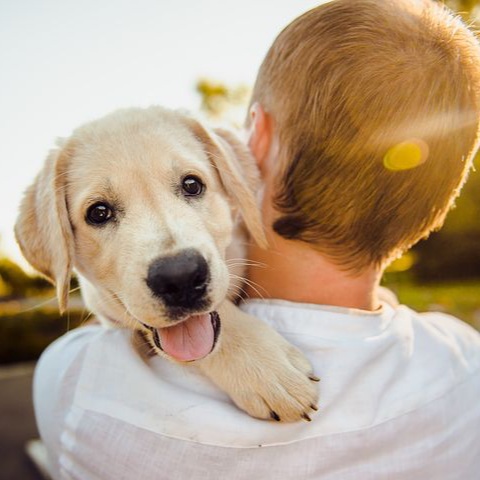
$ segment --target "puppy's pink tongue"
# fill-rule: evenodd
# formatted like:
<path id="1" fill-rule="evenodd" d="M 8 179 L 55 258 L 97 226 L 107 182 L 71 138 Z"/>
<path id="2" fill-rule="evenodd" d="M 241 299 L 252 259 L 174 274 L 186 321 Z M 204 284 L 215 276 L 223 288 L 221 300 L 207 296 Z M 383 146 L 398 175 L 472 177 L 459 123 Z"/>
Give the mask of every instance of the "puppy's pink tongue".
<path id="1" fill-rule="evenodd" d="M 163 351 L 178 361 L 191 361 L 201 359 L 210 353 L 214 347 L 215 337 L 213 325 L 209 313 L 200 315 L 194 315 L 182 322 L 174 326 L 160 329 L 157 330 L 160 338 L 160 341 Z"/>

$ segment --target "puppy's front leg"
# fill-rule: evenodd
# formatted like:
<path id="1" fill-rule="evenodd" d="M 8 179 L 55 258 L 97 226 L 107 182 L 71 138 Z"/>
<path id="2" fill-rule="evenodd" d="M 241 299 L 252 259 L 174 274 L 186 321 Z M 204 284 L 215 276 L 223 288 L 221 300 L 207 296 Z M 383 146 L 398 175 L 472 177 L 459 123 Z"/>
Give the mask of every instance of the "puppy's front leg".
<path id="1" fill-rule="evenodd" d="M 197 363 L 204 373 L 229 395 L 236 404 L 252 416 L 259 418 L 279 420 L 287 422 L 297 421 L 302 419 L 309 420 L 309 415 L 316 407 L 318 398 L 317 379 L 312 373 L 312 368 L 302 353 L 290 344 L 274 330 L 263 322 L 244 313 L 227 300 L 218 310 L 221 320 L 222 330 L 216 350 L 210 355 Z"/>

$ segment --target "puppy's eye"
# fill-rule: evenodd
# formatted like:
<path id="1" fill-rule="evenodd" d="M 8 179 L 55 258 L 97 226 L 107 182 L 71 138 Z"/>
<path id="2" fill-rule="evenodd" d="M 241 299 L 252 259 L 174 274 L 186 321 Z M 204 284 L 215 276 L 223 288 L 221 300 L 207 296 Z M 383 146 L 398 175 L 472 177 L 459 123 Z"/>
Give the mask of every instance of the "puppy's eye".
<path id="1" fill-rule="evenodd" d="M 113 218 L 113 210 L 111 206 L 107 203 L 101 202 L 97 202 L 88 208 L 86 215 L 86 221 L 90 224 L 95 226 L 104 224 Z"/>
<path id="2" fill-rule="evenodd" d="M 188 197 L 193 196 L 199 196 L 205 191 L 205 186 L 202 182 L 197 176 L 193 175 L 187 175 L 182 181 L 182 186 L 183 194 Z"/>

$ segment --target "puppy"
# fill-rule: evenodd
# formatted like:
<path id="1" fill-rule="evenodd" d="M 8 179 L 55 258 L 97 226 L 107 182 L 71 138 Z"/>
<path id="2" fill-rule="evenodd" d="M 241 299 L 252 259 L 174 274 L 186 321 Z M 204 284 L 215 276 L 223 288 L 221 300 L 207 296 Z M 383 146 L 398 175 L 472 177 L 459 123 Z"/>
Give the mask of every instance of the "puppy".
<path id="1" fill-rule="evenodd" d="M 157 107 L 121 110 L 79 128 L 49 154 L 43 169 L 25 195 L 15 229 L 17 240 L 26 259 L 41 273 L 56 285 L 60 309 L 66 310 L 71 272 L 76 270 L 86 304 L 104 325 L 129 328 L 144 335 L 156 353 L 178 362 L 195 362 L 206 375 L 231 396 L 236 404 L 254 417 L 286 421 L 307 420 L 317 401 L 317 391 L 309 363 L 300 352 L 264 323 L 243 313 L 228 300 L 237 293 L 233 279 L 241 278 L 245 243 L 249 236 L 263 246 L 265 240 L 254 194 L 259 182 L 255 165 L 246 148 L 230 133 L 220 130 L 211 131 L 189 115 Z"/>

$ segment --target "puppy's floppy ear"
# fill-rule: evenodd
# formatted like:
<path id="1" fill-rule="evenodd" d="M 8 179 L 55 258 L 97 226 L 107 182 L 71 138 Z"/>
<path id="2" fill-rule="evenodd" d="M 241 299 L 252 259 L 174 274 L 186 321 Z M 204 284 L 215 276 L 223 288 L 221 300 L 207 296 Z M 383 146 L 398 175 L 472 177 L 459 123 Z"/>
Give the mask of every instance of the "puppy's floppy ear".
<path id="1" fill-rule="evenodd" d="M 73 245 L 73 234 L 68 215 L 66 200 L 66 169 L 73 151 L 71 143 L 50 152 L 43 168 L 36 178 L 33 184 L 26 190 L 15 227 L 15 235 L 22 252 L 29 263 L 56 286 L 60 311 L 63 313 L 67 308 L 70 280 L 72 271 Z"/>
<path id="2" fill-rule="evenodd" d="M 195 135 L 202 143 L 212 163 L 217 170 L 223 186 L 233 202 L 239 209 L 246 226 L 252 237 L 261 247 L 266 248 L 267 244 L 260 211 L 257 205 L 254 192 L 259 188 L 260 182 L 259 173 L 255 161 L 248 149 L 233 133 L 226 130 L 217 128 L 210 131 L 194 118 L 188 118 L 187 122 Z"/>

